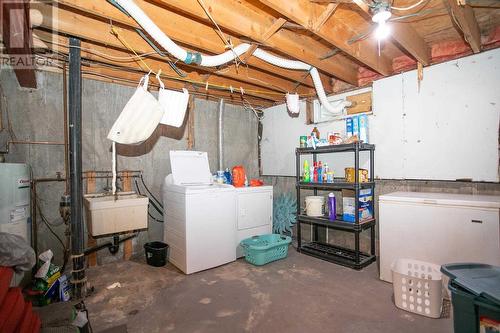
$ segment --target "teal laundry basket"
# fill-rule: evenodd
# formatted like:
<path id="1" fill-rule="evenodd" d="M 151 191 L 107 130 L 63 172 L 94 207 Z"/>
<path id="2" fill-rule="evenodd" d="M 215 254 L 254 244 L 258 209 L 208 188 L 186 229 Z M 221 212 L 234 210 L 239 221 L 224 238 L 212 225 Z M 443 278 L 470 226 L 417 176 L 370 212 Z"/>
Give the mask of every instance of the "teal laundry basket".
<path id="1" fill-rule="evenodd" d="M 288 247 L 291 242 L 291 237 L 277 234 L 267 234 L 265 235 L 255 236 L 242 240 L 240 244 L 244 251 L 246 261 L 254 265 L 260 266 L 280 259 L 286 258 L 288 253 Z"/>

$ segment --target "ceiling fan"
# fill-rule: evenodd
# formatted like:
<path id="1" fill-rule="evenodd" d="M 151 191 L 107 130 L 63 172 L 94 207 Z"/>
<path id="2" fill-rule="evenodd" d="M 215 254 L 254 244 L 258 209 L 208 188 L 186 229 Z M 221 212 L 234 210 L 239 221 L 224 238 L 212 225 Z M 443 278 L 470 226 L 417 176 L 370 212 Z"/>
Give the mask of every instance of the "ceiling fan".
<path id="1" fill-rule="evenodd" d="M 434 9 L 421 10 L 422 8 L 418 9 L 417 11 L 406 15 L 398 16 L 393 15 L 393 11 L 401 12 L 410 10 L 421 7 L 429 2 L 431 0 L 420 0 L 412 4 L 405 7 L 392 6 L 392 0 L 375 0 L 369 3 L 364 1 L 369 8 L 372 15 L 372 20 L 375 24 L 365 32 L 353 37 L 347 41 L 348 44 L 352 44 L 365 38 L 373 32 L 375 37 L 379 42 L 387 38 L 391 33 L 389 22 L 395 22 L 414 17 L 427 15 L 440 10 Z M 330 1 L 339 1 L 337 0 L 327 0 Z M 343 2 L 347 0 L 339 0 Z M 319 1 L 321 0 L 314 0 Z"/>

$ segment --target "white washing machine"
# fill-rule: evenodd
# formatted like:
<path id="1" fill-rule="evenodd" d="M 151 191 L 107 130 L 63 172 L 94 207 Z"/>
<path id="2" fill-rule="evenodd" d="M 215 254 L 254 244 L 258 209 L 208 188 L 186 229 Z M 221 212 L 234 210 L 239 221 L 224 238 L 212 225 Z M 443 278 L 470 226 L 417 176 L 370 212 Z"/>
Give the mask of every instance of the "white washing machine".
<path id="1" fill-rule="evenodd" d="M 238 258 L 244 256 L 244 254 L 239 244 L 244 239 L 254 236 L 272 233 L 273 207 L 273 186 L 259 186 L 257 187 L 248 187 L 236 188 L 237 196 L 237 233 L 236 254 Z"/>
<path id="2" fill-rule="evenodd" d="M 169 246 L 169 261 L 186 274 L 190 274 L 225 264 L 236 260 L 235 246 L 236 238 L 236 190 L 232 185 L 213 184 L 206 152 L 184 151 L 170 151 L 172 174 L 166 177 L 162 189 L 164 212 L 164 240 Z"/>

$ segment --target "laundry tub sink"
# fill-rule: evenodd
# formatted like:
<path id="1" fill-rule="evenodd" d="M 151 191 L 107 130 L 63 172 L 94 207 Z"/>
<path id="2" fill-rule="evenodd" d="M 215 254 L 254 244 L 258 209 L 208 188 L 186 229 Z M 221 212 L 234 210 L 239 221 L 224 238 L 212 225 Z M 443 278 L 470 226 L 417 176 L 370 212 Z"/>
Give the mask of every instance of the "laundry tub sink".
<path id="1" fill-rule="evenodd" d="M 88 230 L 93 237 L 106 235 L 130 231 L 142 229 L 146 229 L 148 225 L 148 220 L 147 216 L 148 210 L 148 197 L 137 194 L 133 192 L 128 192 L 114 196 L 112 195 L 93 194 L 84 196 L 84 202 L 86 213 L 86 217 Z"/>

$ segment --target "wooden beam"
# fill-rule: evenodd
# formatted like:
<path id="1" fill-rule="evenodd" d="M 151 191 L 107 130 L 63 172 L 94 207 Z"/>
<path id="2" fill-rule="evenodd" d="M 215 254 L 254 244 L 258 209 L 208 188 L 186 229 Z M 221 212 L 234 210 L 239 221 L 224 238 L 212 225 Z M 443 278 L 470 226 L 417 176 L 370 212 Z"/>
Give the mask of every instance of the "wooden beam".
<path id="1" fill-rule="evenodd" d="M 392 72 L 392 62 L 386 57 L 382 55 L 378 57 L 375 44 L 368 40 L 363 40 L 353 44 L 346 42 L 356 34 L 345 22 L 332 16 L 318 30 L 313 31 L 315 34 L 365 65 L 371 68 L 381 74 L 389 76 Z M 286 16 L 291 20 L 311 30 L 310 22 L 316 20 L 317 16 L 312 15 L 312 13 L 320 13 L 323 6 L 318 4 L 312 3 L 307 0 L 290 0 L 285 3 L 281 0 L 258 0 L 262 3 Z"/>
<path id="2" fill-rule="evenodd" d="M 278 18 L 268 30 L 262 34 L 262 40 L 265 41 L 268 39 L 280 29 L 281 29 L 286 22 L 286 20 L 282 18 Z M 257 44 L 253 44 L 248 50 L 245 54 L 244 57 L 243 62 L 247 62 L 248 58 L 253 54 L 258 47 L 258 45 Z"/>
<path id="3" fill-rule="evenodd" d="M 6 49 L 6 53 L 10 55 L 9 62 L 12 66 L 20 86 L 28 88 L 37 88 L 34 59 L 32 50 L 33 42 L 31 33 L 30 14 L 30 6 L 28 0 L 18 0 L 16 1 L 0 1 L 2 20 L 2 30 L 3 42 Z"/>
<path id="4" fill-rule="evenodd" d="M 82 70 L 83 76 L 86 78 L 136 87 L 143 73 L 126 72 L 110 68 L 100 67 L 90 67 Z M 189 85 L 186 87 L 186 85 L 179 83 L 170 83 L 169 88 L 174 89 L 189 88 L 190 94 L 195 96 L 196 98 L 217 100 L 223 97 L 227 103 L 234 104 L 242 104 L 243 100 L 241 95 L 223 91 L 207 91 L 202 88 L 197 88 Z M 274 105 L 274 102 L 267 100 L 251 96 L 247 96 L 244 98 L 255 106 L 268 107 Z M 158 87 L 154 80 L 150 80 L 149 88 Z"/>
<path id="5" fill-rule="evenodd" d="M 390 25 L 392 29 L 391 38 L 395 41 L 408 53 L 416 60 L 424 65 L 429 65 L 431 60 L 430 49 L 424 40 L 408 23 L 390 22 Z M 364 0 L 352 0 L 363 12 L 367 18 L 371 20 L 372 15 L 369 7 Z"/>
<path id="6" fill-rule="evenodd" d="M 315 32 L 320 30 L 321 28 L 325 23 L 334 13 L 338 6 L 338 4 L 334 3 L 329 3 L 325 9 L 319 16 L 315 18 L 315 22 L 312 23 L 312 25 L 311 30 Z"/>
<path id="7" fill-rule="evenodd" d="M 474 12 L 471 6 L 466 4 L 462 6 L 458 5 L 457 0 L 448 0 L 450 7 L 450 14 L 453 20 L 458 27 L 460 32 L 462 33 L 465 40 L 470 46 L 473 52 L 477 53 L 481 51 L 481 36 L 479 26 L 475 17 Z"/>
<path id="8" fill-rule="evenodd" d="M 277 32 L 266 41 L 262 41 L 262 35 L 277 19 L 264 11 L 257 11 L 245 2 L 230 0 L 203 0 L 211 14 L 221 27 L 264 44 L 287 56 L 307 63 L 330 75 L 357 86 L 357 65 L 348 59 L 342 58 L 319 60 L 317 55 L 327 53 L 330 48 L 321 42 L 306 36 L 300 36 L 295 33 L 282 29 Z M 190 16 L 211 24 L 203 10 L 196 1 L 174 0 L 151 0 L 164 6 L 181 12 L 186 15 Z"/>
<path id="9" fill-rule="evenodd" d="M 225 51 L 224 45 L 213 29 L 212 25 L 208 26 L 150 3 L 142 0 L 136 0 L 136 4 L 171 38 L 182 46 L 204 52 L 210 54 L 218 54 Z M 293 84 L 300 79 L 302 73 L 283 69 L 254 58 L 250 58 L 248 62 L 249 67 L 239 71 L 231 67 L 225 68 L 221 72 L 247 77 L 247 79 L 253 78 L 254 85 L 258 80 L 277 85 L 282 87 L 286 92 L 290 89 L 286 85 Z M 128 17 L 113 6 L 107 3 L 97 6 L 92 1 L 84 0 L 57 0 L 59 7 L 89 14 L 109 25 L 111 21 L 132 29 L 140 27 L 133 19 Z M 231 41 L 235 46 L 243 42 L 235 36 L 231 36 Z M 312 88 L 314 87 L 313 81 L 309 78 L 303 82 L 305 86 Z M 150 51 L 151 49 L 148 45 L 146 50 Z M 325 89 L 332 88 L 327 85 Z M 196 3 L 197 8 L 202 8 Z M 289 81 L 286 84 L 283 80 Z M 275 84 L 275 80 L 280 82 Z"/>

